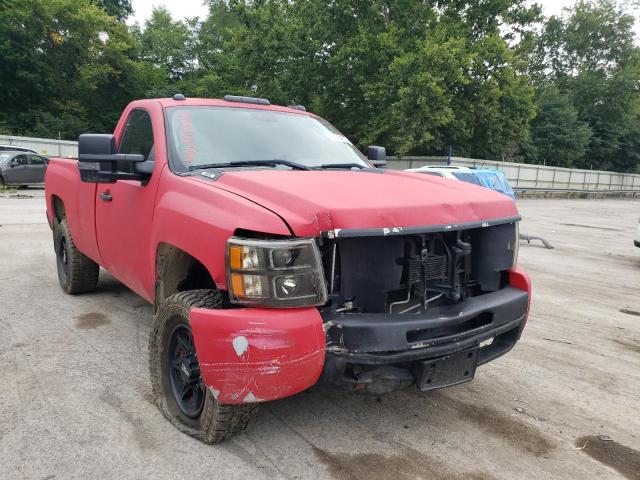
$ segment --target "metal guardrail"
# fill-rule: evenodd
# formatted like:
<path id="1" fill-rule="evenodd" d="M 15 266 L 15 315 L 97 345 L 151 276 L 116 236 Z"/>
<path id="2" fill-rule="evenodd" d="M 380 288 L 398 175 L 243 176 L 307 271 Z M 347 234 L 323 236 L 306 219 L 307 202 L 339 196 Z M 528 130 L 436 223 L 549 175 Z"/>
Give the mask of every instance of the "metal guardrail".
<path id="1" fill-rule="evenodd" d="M 43 155 L 51 156 L 72 157 L 77 157 L 78 150 L 76 141 L 72 141 L 31 137 L 27 137 L 7 135 L 0 135 L 0 144 L 9 145 L 13 145 L 32 149 Z"/>
<path id="2" fill-rule="evenodd" d="M 561 167 L 477 159 L 460 157 L 452 157 L 452 164 L 459 166 L 480 167 L 502 170 L 506 175 L 513 188 L 575 189 L 587 191 L 592 190 L 606 190 L 610 191 L 627 190 L 640 190 L 640 174 L 580 169 L 572 169 Z M 447 165 L 447 157 L 429 156 L 407 156 L 402 158 L 388 157 L 388 168 L 400 170 L 428 165 Z"/>
<path id="3" fill-rule="evenodd" d="M 640 189 L 614 189 L 610 190 L 596 189 L 559 188 L 524 187 L 515 187 L 513 189 L 515 193 L 521 197 L 525 197 L 527 193 L 543 194 L 546 196 L 549 194 L 567 194 L 568 196 L 575 195 L 593 195 L 597 196 L 602 195 L 603 197 L 608 196 L 632 196 L 633 198 L 640 197 Z"/>

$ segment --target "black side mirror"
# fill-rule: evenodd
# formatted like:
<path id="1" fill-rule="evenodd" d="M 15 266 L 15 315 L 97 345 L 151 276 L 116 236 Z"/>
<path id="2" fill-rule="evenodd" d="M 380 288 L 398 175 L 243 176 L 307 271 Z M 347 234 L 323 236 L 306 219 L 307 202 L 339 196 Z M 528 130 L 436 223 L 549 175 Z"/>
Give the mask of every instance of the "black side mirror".
<path id="1" fill-rule="evenodd" d="M 139 173 L 127 173 L 120 171 L 119 164 L 126 163 L 133 163 L 136 172 L 135 165 L 146 160 L 143 155 L 133 154 L 119 154 L 116 150 L 116 146 L 115 137 L 110 134 L 82 134 L 79 138 L 78 150 L 79 154 L 78 159 L 78 166 L 82 182 L 97 183 L 112 183 L 118 180 L 145 180 L 146 175 Z"/>
<path id="2" fill-rule="evenodd" d="M 375 167 L 379 168 L 383 168 L 387 166 L 386 159 L 386 148 L 379 146 L 368 146 L 368 159 Z"/>

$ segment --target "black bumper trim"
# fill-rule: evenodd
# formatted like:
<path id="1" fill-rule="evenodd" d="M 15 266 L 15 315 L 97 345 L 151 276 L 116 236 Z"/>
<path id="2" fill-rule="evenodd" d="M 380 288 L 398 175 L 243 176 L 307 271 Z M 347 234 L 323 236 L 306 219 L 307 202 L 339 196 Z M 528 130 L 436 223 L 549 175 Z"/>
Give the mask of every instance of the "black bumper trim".
<path id="1" fill-rule="evenodd" d="M 494 338 L 494 343 L 481 349 L 478 364 L 481 365 L 490 361 L 505 353 L 513 347 L 520 336 L 524 320 L 524 316 L 494 329 L 474 335 L 464 340 L 444 344 L 437 346 L 423 347 L 399 352 L 381 353 L 342 352 L 327 350 L 327 356 L 341 357 L 348 363 L 375 365 L 393 364 L 437 358 L 477 346 L 486 340 Z M 515 332 L 517 333 L 502 340 L 501 335 Z"/>
<path id="2" fill-rule="evenodd" d="M 428 348 L 435 351 L 452 344 L 465 344 L 476 338 L 486 339 L 505 331 L 522 322 L 527 312 L 528 300 L 528 292 L 509 286 L 497 291 L 470 298 L 458 304 L 433 308 L 422 314 L 341 314 L 326 311 L 322 313 L 325 324 L 329 326 L 327 330 L 327 351 L 337 355 L 354 356 L 361 358 L 384 358 L 403 357 L 405 353 Z"/>
<path id="3" fill-rule="evenodd" d="M 405 387 L 417 381 L 419 377 L 419 366 L 424 361 L 436 361 L 450 355 L 466 352 L 477 355 L 477 366 L 487 363 L 503 355 L 512 349 L 519 339 L 525 323 L 524 316 L 496 329 L 476 335 L 463 341 L 439 346 L 422 348 L 388 355 L 355 353 L 337 354 L 327 350 L 321 382 L 337 387 L 350 389 L 364 393 L 381 394 Z M 483 341 L 493 337 L 493 341 L 490 345 L 479 346 Z"/>

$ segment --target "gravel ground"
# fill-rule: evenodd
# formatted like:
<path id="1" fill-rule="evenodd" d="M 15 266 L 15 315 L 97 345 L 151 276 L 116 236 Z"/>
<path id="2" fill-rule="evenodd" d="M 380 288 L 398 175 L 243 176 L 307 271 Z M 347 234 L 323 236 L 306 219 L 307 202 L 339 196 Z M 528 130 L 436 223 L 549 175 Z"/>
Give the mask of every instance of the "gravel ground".
<path id="1" fill-rule="evenodd" d="M 536 244 L 521 244 L 519 264 L 529 271 L 534 285 L 533 312 L 521 341 L 511 353 L 479 369 L 474 382 L 425 395 L 412 388 L 378 398 L 316 388 L 291 398 L 267 404 L 247 432 L 220 446 L 206 446 L 180 433 L 167 422 L 152 403 L 148 372 L 147 342 L 152 320 L 151 307 L 103 271 L 97 293 L 75 297 L 66 296 L 58 286 L 50 231 L 45 219 L 43 191 L 33 189 L 0 195 L 0 469 L 0 478 L 57 479 L 88 478 L 169 478 L 196 477 L 235 479 L 289 478 L 296 479 L 413 479 L 619 478 L 640 479 L 640 249 L 633 247 L 633 233 L 640 214 L 639 201 L 611 200 L 524 200 L 518 202 L 524 218 L 520 231 L 545 237 L 557 247 L 549 251 Z"/>

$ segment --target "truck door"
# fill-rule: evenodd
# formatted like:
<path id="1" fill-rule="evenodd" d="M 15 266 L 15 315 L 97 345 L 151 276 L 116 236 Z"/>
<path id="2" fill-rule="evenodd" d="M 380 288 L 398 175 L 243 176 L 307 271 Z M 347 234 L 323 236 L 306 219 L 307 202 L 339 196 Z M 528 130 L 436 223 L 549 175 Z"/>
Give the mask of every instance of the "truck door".
<path id="1" fill-rule="evenodd" d="M 160 165 L 155 165 L 151 179 L 143 186 L 140 181 L 126 180 L 119 180 L 114 183 L 98 183 L 96 191 L 96 230 L 99 251 L 104 265 L 109 272 L 138 294 L 151 301 L 153 297 L 153 271 L 155 267 L 151 261 L 154 255 L 150 250 L 150 240 L 155 198 L 160 172 Z M 149 111 L 138 108 L 129 111 L 120 139 L 118 153 L 141 154 L 148 160 L 153 160 L 154 144 L 158 141 L 164 141 L 160 111 L 155 125 Z M 133 173 L 132 164 L 127 164 L 122 167 L 125 172 Z"/>

